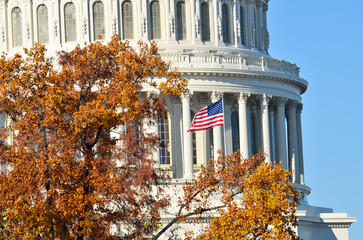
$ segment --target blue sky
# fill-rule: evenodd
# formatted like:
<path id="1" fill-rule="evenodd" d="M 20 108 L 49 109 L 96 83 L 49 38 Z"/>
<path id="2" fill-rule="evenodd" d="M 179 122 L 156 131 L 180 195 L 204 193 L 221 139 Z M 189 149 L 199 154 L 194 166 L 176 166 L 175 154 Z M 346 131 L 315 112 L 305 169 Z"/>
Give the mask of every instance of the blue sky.
<path id="1" fill-rule="evenodd" d="M 351 226 L 349 234 L 351 240 L 362 240 L 363 218 L 363 94 L 363 79 L 361 73 L 363 69 L 363 1 L 359 0 L 342 1 L 334 0 L 327 1 L 307 0 L 302 1 L 288 0 L 271 0 L 269 4 L 268 17 L 268 27 L 270 35 L 270 55 L 275 58 L 282 59 L 295 63 L 301 67 L 300 76 L 310 82 L 307 92 L 302 95 L 304 107 L 302 118 L 305 173 L 305 183 L 313 189 L 308 199 L 310 205 L 334 208 L 334 212 L 347 212 L 350 217 L 358 217 L 358 221 Z"/>

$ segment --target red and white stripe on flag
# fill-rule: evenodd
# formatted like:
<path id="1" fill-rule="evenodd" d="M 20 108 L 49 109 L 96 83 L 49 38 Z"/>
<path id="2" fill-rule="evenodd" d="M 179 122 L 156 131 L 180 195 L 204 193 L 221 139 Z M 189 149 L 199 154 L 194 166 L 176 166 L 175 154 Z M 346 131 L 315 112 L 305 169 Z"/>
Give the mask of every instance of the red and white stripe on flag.
<path id="1" fill-rule="evenodd" d="M 187 132 L 204 130 L 218 126 L 223 126 L 224 124 L 223 102 L 222 99 L 205 107 L 198 111 L 194 117 L 192 123 L 192 127 Z"/>

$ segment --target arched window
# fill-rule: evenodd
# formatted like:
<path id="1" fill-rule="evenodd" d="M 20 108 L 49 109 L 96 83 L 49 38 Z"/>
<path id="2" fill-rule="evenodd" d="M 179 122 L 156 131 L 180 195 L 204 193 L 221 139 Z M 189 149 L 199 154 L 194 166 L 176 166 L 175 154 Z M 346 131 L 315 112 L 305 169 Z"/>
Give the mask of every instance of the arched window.
<path id="1" fill-rule="evenodd" d="M 194 130 L 192 133 L 192 141 L 193 157 L 193 164 L 197 164 L 197 148 L 196 137 L 196 133 Z M 195 115 L 196 114 L 192 111 L 190 112 L 191 116 L 192 121 L 193 119 Z"/>
<path id="2" fill-rule="evenodd" d="M 170 158 L 170 141 L 169 122 L 169 114 L 167 114 L 167 115 L 159 120 L 158 127 L 158 131 L 160 138 L 160 145 L 159 150 L 160 164 L 167 164 L 167 165 L 171 163 Z"/>
<path id="3" fill-rule="evenodd" d="M 187 39 L 187 30 L 186 15 L 185 2 L 181 1 L 178 1 L 177 6 L 177 40 L 183 40 Z"/>
<path id="4" fill-rule="evenodd" d="M 104 14 L 104 6 L 102 2 L 100 1 L 96 1 L 93 5 L 93 18 L 94 36 L 94 40 L 100 39 L 101 40 L 105 38 L 105 33 Z"/>
<path id="5" fill-rule="evenodd" d="M 37 8 L 37 18 L 38 36 L 38 42 L 41 43 L 48 43 L 49 41 L 49 37 L 48 18 L 48 11 L 47 7 L 43 4 Z"/>
<path id="6" fill-rule="evenodd" d="M 228 8 L 226 4 L 223 4 L 222 9 L 222 19 L 223 37 L 223 42 L 228 43 L 230 43 L 230 35 L 229 26 L 230 28 L 229 19 L 229 13 Z"/>
<path id="7" fill-rule="evenodd" d="M 231 118 L 232 132 L 232 144 L 233 152 L 235 152 L 240 148 L 239 139 L 239 127 L 238 116 L 236 112 L 234 110 L 231 114 Z"/>
<path id="8" fill-rule="evenodd" d="M 12 35 L 13 45 L 14 47 L 21 46 L 23 45 L 22 30 L 22 19 L 21 12 L 20 8 L 17 7 L 12 10 L 12 16 L 11 14 L 12 20 Z"/>
<path id="9" fill-rule="evenodd" d="M 64 7 L 64 11 L 65 31 L 65 40 L 66 42 L 75 41 L 77 40 L 76 19 L 76 13 L 75 4 L 71 2 L 68 2 Z"/>
<path id="10" fill-rule="evenodd" d="M 209 8 L 208 4 L 205 2 L 204 1 L 201 5 L 201 35 L 202 41 L 209 41 L 211 40 L 210 33 L 210 23 Z"/>
<path id="11" fill-rule="evenodd" d="M 240 7 L 240 40 L 242 45 L 245 45 L 245 36 L 244 23 L 245 15 L 243 7 Z"/>
<path id="12" fill-rule="evenodd" d="M 150 5 L 150 13 L 151 19 L 150 17 L 151 23 L 150 21 L 151 26 L 150 31 L 151 29 L 151 39 L 161 39 L 161 29 L 160 10 L 160 5 L 159 1 L 152 1 Z"/>
<path id="13" fill-rule="evenodd" d="M 131 1 L 127 0 L 122 3 L 122 27 L 123 39 L 133 39 L 134 37 L 134 32 L 133 13 L 133 7 Z"/>

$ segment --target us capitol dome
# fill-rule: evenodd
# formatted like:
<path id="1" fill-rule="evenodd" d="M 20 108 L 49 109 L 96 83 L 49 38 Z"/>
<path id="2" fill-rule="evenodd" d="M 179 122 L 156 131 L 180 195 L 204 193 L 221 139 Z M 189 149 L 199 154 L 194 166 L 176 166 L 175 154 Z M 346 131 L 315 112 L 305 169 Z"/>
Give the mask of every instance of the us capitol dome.
<path id="1" fill-rule="evenodd" d="M 291 171 L 293 184 L 303 191 L 310 193 L 311 189 L 305 184 L 301 118 L 302 108 L 302 94 L 307 90 L 308 82 L 299 76 L 300 69 L 296 64 L 271 57 L 268 52 L 270 42 L 267 22 L 268 0 L 64 0 L 0 0 L 0 52 L 6 51 L 11 55 L 38 42 L 45 44 L 49 55 L 55 57 L 57 51 L 73 49 L 76 44 L 98 40 L 109 41 L 115 33 L 135 46 L 140 39 L 146 42 L 154 40 L 158 43 L 160 55 L 175 66 L 189 82 L 190 92 L 180 97 L 164 95 L 168 114 L 157 126 L 148 130 L 159 134 L 165 146 L 155 153 L 155 158 L 159 160 L 158 166 L 169 171 L 170 175 L 179 182 L 193 178 L 198 172 L 201 165 L 207 164 L 209 159 L 217 156 L 217 149 L 223 149 L 228 155 L 240 148 L 244 158 L 248 158 L 257 153 L 262 146 L 267 154 L 266 162 L 282 162 L 283 167 Z M 332 209 L 310 206 L 305 198 L 298 210 L 299 226 L 297 230 L 299 236 L 307 240 L 314 239 L 348 239 L 348 229 L 355 219 L 348 217 L 346 213 L 333 213 Z M 220 99 L 223 95 L 224 100 L 225 120 L 225 135 L 222 127 L 191 133 L 186 131 L 190 126 L 193 115 L 203 107 Z M 155 90 L 144 88 L 144 94 Z"/>

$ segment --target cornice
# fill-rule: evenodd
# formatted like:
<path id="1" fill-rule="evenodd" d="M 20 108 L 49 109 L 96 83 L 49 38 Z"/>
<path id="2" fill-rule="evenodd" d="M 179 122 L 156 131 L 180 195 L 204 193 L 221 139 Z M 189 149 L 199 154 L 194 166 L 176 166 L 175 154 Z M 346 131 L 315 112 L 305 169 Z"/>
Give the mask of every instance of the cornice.
<path id="1" fill-rule="evenodd" d="M 269 75 L 265 74 L 268 72 L 254 72 L 249 73 L 243 72 L 240 73 L 236 72 L 218 72 L 217 68 L 215 72 L 207 71 L 209 70 L 201 71 L 187 71 L 180 69 L 178 70 L 182 73 L 180 74 L 185 77 L 190 76 L 210 76 L 229 77 L 244 78 L 260 80 L 265 80 L 279 82 L 293 85 L 299 88 L 300 88 L 300 94 L 302 94 L 306 91 L 308 86 L 308 82 L 305 79 L 297 77 L 298 78 L 294 78 L 290 76 L 277 76 Z M 225 69 L 222 70 L 225 71 Z"/>

